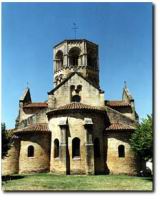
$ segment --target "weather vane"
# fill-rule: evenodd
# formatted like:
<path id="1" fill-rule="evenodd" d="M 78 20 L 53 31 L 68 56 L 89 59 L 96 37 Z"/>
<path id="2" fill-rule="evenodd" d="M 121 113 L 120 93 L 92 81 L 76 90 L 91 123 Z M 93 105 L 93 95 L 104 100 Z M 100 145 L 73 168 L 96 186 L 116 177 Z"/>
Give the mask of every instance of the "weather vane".
<path id="1" fill-rule="evenodd" d="M 73 23 L 73 28 L 71 29 L 74 29 L 75 38 L 76 40 L 77 29 L 79 29 L 76 24 L 77 23 Z"/>

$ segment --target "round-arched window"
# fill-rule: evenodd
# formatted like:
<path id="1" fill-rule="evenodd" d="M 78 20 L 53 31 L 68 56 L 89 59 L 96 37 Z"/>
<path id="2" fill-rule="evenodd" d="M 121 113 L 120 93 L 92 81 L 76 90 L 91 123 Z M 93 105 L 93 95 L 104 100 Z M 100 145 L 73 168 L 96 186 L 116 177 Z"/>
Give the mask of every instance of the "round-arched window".
<path id="1" fill-rule="evenodd" d="M 29 147 L 28 145 L 28 149 L 27 156 L 30 157 L 34 157 L 34 148 L 31 144 Z"/>
<path id="2" fill-rule="evenodd" d="M 123 145 L 119 145 L 118 148 L 118 156 L 121 157 L 125 157 L 125 146 Z"/>
<path id="3" fill-rule="evenodd" d="M 54 141 L 54 158 L 60 157 L 59 156 L 59 141 L 60 140 L 56 139 Z"/>
<path id="4" fill-rule="evenodd" d="M 72 95 L 71 102 L 80 102 L 81 101 L 81 97 L 78 95 L 74 95 L 73 97 Z"/>
<path id="5" fill-rule="evenodd" d="M 80 49 L 77 47 L 73 47 L 69 52 L 69 64 L 72 66 L 77 66 L 80 64 L 78 62 L 80 54 Z"/>
<path id="6" fill-rule="evenodd" d="M 76 139 L 75 137 L 72 141 L 72 155 L 73 159 L 75 157 L 80 157 L 80 139 L 76 137 Z"/>
<path id="7" fill-rule="evenodd" d="M 56 71 L 58 71 L 62 69 L 63 65 L 63 53 L 60 49 L 56 54 L 55 58 L 56 64 Z"/>

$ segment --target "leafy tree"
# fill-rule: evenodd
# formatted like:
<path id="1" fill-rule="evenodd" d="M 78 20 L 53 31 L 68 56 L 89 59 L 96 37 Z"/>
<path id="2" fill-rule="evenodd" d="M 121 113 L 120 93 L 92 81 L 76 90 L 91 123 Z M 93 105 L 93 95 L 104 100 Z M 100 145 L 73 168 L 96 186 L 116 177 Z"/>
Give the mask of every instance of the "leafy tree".
<path id="1" fill-rule="evenodd" d="M 2 155 L 1 153 L 2 158 L 6 157 L 8 153 L 9 148 L 10 150 L 11 142 L 11 133 L 10 135 L 6 129 L 5 123 L 1 123 L 1 132 L 2 136 L 1 134 L 2 140 L 1 139 L 2 143 Z"/>
<path id="2" fill-rule="evenodd" d="M 147 118 L 142 120 L 138 127 L 132 135 L 131 142 L 131 146 L 134 151 L 139 155 L 140 155 L 141 158 L 146 161 L 150 159 L 152 159 L 153 155 L 153 142 L 152 125 L 152 116 L 148 115 L 147 114 Z"/>

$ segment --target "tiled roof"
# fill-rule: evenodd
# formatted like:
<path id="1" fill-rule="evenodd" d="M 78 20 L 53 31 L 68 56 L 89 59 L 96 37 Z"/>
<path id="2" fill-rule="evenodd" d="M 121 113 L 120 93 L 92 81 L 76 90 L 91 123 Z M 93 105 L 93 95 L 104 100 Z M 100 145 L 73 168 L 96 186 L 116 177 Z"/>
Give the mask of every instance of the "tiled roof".
<path id="1" fill-rule="evenodd" d="M 48 104 L 45 102 L 33 102 L 35 103 L 30 103 L 23 106 L 25 108 L 44 108 L 48 107 Z"/>
<path id="2" fill-rule="evenodd" d="M 61 106 L 53 110 L 48 112 L 48 114 L 52 112 L 64 111 L 69 110 L 83 110 L 96 111 L 100 111 L 102 112 L 103 111 L 104 113 L 105 109 L 104 107 L 92 106 L 84 104 L 78 102 L 74 102 L 63 106 Z"/>
<path id="3" fill-rule="evenodd" d="M 115 123 L 111 124 L 108 128 L 106 128 L 107 131 L 112 130 L 135 130 L 135 128 L 129 125 L 117 123 Z"/>
<path id="4" fill-rule="evenodd" d="M 14 133 L 29 132 L 50 132 L 50 130 L 48 128 L 48 124 L 46 123 L 40 123 L 38 124 L 33 124 L 23 128 L 15 130 Z"/>
<path id="5" fill-rule="evenodd" d="M 105 101 L 105 105 L 112 107 L 118 107 L 131 106 L 130 104 L 124 101 Z"/>

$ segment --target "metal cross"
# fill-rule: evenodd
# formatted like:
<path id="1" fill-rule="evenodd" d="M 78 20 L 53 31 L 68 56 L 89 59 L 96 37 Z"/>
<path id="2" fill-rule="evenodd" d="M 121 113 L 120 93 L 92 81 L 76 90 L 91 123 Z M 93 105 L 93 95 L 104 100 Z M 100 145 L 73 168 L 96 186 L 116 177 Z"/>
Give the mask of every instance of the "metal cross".
<path id="1" fill-rule="evenodd" d="M 77 23 L 73 23 L 73 28 L 71 29 L 74 29 L 75 36 L 75 40 L 76 38 L 77 29 L 79 29 L 76 24 Z"/>
<path id="2" fill-rule="evenodd" d="M 27 80 L 27 89 L 29 86 L 29 82 Z"/>
<path id="3" fill-rule="evenodd" d="M 124 81 L 124 87 L 127 88 L 127 83 L 128 82 Z"/>

